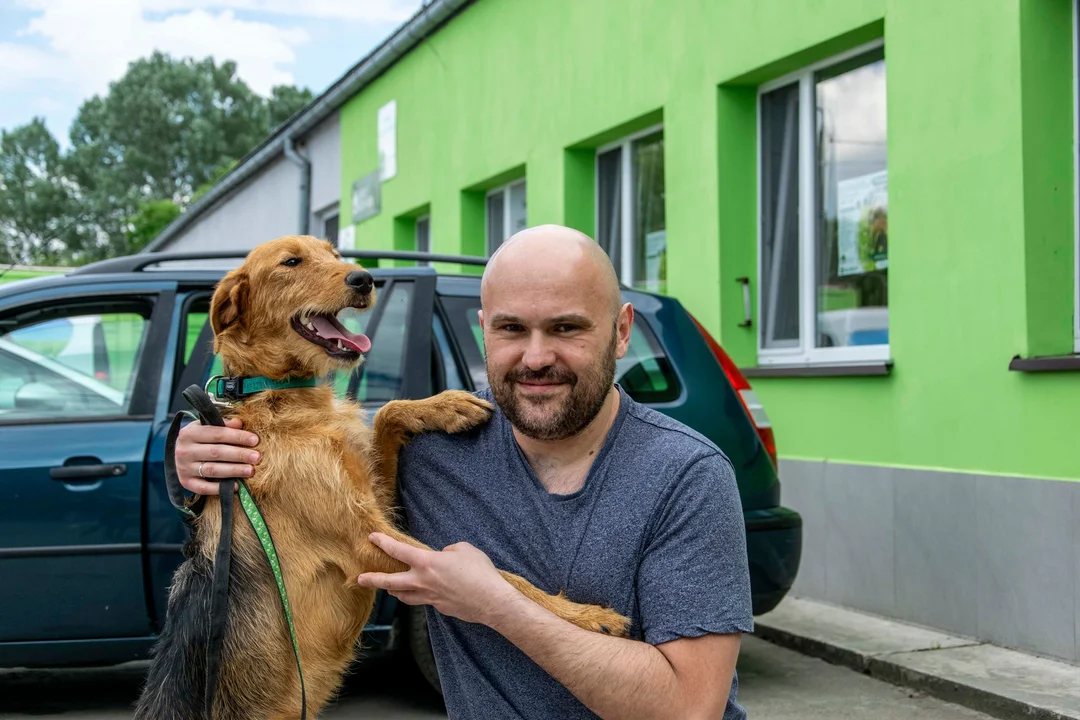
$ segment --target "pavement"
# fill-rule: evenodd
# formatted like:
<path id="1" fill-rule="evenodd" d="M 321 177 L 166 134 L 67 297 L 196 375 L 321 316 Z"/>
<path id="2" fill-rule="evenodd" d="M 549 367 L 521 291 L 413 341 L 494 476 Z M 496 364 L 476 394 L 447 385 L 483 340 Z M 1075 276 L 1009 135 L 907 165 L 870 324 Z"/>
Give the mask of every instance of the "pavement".
<path id="1" fill-rule="evenodd" d="M 739 660 L 739 698 L 752 720 L 845 720 L 851 718 L 872 718 L 876 720 L 990 720 L 990 716 L 964 708 L 775 645 L 754 637 L 745 637 Z M 131 717 L 130 707 L 140 690 L 147 664 L 133 663 L 118 667 L 69 670 L 26 670 L 0 671 L 0 718 L 7 720 L 118 720 Z M 443 707 L 406 659 L 366 663 L 348 680 L 339 701 L 320 717 L 330 720 L 377 718 L 381 720 L 427 720 L 446 717 Z"/>
<path id="2" fill-rule="evenodd" d="M 772 612 L 755 619 L 755 635 L 776 644 L 857 671 L 872 678 L 886 681 L 1002 718 L 1032 718 L 1038 720 L 1080 720 L 1080 666 L 1036 656 L 805 599 L 787 598 Z"/>

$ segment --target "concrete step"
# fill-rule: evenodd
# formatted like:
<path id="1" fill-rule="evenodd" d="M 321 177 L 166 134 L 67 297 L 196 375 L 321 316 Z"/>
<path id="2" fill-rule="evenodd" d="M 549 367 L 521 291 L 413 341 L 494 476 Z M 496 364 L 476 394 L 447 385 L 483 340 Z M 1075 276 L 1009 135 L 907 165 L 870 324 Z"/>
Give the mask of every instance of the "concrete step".
<path id="1" fill-rule="evenodd" d="M 1033 718 L 1039 720 L 1080 720 L 1080 666 L 1040 657 L 811 600 L 788 597 L 771 613 L 756 618 L 755 635 L 772 642 L 887 681 L 922 691 L 939 698 L 1003 718 Z"/>

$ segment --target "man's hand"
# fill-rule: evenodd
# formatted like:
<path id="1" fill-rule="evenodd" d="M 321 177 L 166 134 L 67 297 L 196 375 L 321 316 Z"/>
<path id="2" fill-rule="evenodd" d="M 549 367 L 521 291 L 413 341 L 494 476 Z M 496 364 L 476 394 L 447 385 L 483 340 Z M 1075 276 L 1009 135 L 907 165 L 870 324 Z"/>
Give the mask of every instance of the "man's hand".
<path id="1" fill-rule="evenodd" d="M 175 462 L 181 485 L 189 491 L 203 495 L 215 495 L 219 493 L 218 480 L 224 478 L 251 477 L 260 458 L 260 453 L 252 449 L 260 441 L 256 435 L 242 430 L 242 422 L 238 419 L 226 419 L 226 427 L 191 423 L 182 428 L 178 436 L 175 453 Z"/>
<path id="2" fill-rule="evenodd" d="M 385 589 L 399 600 L 410 605 L 430 605 L 444 615 L 454 617 L 466 622 L 489 624 L 493 614 L 518 592 L 501 575 L 486 554 L 468 543 L 458 543 L 447 547 L 441 552 L 419 548 L 400 542 L 382 533 L 371 533 L 369 540 L 392 557 L 411 566 L 408 571 L 396 573 L 364 573 L 359 576 L 358 582 L 361 586 Z"/>

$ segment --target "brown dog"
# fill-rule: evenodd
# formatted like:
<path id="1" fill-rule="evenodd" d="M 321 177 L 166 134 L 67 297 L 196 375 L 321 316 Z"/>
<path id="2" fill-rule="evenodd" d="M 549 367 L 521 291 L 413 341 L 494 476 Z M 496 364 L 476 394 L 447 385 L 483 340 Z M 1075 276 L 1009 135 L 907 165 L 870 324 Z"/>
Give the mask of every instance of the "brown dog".
<path id="1" fill-rule="evenodd" d="M 466 392 L 449 391 L 422 401 L 391 401 L 376 414 L 371 430 L 362 423 L 358 404 L 336 400 L 328 384 L 315 387 L 265 391 L 246 399 L 226 412 L 259 436 L 264 458 L 248 485 L 272 533 L 281 562 L 298 637 L 310 717 L 315 717 L 339 686 L 374 603 L 375 589 L 359 587 L 355 578 L 364 571 L 399 572 L 408 568 L 370 543 L 367 538 L 375 530 L 423 548 L 394 527 L 391 505 L 396 495 L 397 453 L 410 435 L 427 431 L 461 432 L 488 420 L 491 405 Z M 370 345 L 366 337 L 348 332 L 335 317 L 345 308 L 370 309 L 376 300 L 371 275 L 356 265 L 344 262 L 329 243 L 305 236 L 289 236 L 260 245 L 217 285 L 210 312 L 216 347 L 230 376 L 321 377 L 355 368 Z M 289 635 L 274 580 L 257 537 L 238 507 L 235 516 L 227 627 L 213 715 L 216 719 L 291 719 L 300 717 L 300 686 Z M 170 594 L 167 618 L 136 713 L 136 718 L 202 719 L 211 581 L 221 519 L 219 499 L 212 497 L 197 520 L 189 558 L 178 568 Z M 626 634 L 628 619 L 611 610 L 544 593 L 519 576 L 503 573 L 513 586 L 554 613 L 586 629 Z"/>

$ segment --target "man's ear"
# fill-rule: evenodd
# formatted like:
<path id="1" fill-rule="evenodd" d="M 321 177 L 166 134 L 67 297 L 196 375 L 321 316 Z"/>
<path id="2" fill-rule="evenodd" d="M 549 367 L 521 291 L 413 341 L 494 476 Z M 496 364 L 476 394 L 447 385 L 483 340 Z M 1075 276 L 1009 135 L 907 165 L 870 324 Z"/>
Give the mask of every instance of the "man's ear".
<path id="1" fill-rule="evenodd" d="M 210 314 L 211 325 L 215 335 L 219 335 L 235 325 L 243 327 L 243 315 L 246 311 L 248 302 L 249 283 L 247 274 L 235 269 L 227 275 L 218 285 L 211 301 Z"/>

